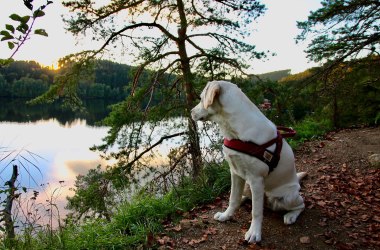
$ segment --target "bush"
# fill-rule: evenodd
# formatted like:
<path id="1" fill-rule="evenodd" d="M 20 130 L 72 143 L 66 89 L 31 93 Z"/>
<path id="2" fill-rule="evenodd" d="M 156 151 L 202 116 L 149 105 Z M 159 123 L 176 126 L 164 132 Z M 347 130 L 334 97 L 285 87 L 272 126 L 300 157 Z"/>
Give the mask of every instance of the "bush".
<path id="1" fill-rule="evenodd" d="M 296 148 L 302 143 L 307 140 L 310 140 L 315 139 L 320 137 L 329 131 L 330 131 L 334 128 L 333 127 L 330 121 L 326 120 L 317 121 L 311 117 L 309 117 L 304 120 L 296 124 L 294 127 L 297 133 L 295 137 L 291 139 L 287 139 L 292 148 Z"/>

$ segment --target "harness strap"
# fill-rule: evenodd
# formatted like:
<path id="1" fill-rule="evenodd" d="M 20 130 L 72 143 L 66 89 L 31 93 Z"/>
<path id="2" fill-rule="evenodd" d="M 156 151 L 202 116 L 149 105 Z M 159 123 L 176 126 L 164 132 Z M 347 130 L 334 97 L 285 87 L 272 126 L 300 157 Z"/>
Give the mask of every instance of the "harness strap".
<path id="1" fill-rule="evenodd" d="M 235 139 L 227 140 L 229 139 L 224 139 L 224 146 L 233 150 L 240 151 L 238 152 L 244 153 L 257 158 L 265 163 L 269 166 L 269 172 L 271 172 L 277 167 L 280 157 L 283 141 L 282 143 L 283 138 L 293 137 L 297 133 L 293 129 L 277 126 L 277 137 L 261 145 L 258 145 L 252 142 L 248 142 Z M 267 148 L 276 143 L 276 148 L 274 152 L 269 151 Z M 283 133 L 280 132 L 283 131 Z"/>
<path id="2" fill-rule="evenodd" d="M 294 137 L 296 135 L 296 131 L 291 128 L 286 127 L 282 126 L 277 126 L 277 132 L 278 130 L 281 134 L 283 138 L 287 138 Z"/>

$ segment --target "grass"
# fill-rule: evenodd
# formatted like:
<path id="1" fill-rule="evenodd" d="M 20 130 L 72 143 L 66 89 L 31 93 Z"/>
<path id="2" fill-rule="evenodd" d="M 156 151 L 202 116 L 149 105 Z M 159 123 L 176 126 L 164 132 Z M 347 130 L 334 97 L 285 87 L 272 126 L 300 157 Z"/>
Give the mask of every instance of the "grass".
<path id="1" fill-rule="evenodd" d="M 307 118 L 298 123 L 293 127 L 296 131 L 297 133 L 295 137 L 287 140 L 290 145 L 293 149 L 295 149 L 300 145 L 306 141 L 316 139 L 322 136 L 333 129 L 332 125 L 330 124 L 332 123 L 327 120 L 317 121 L 311 118 Z"/>
<path id="2" fill-rule="evenodd" d="M 227 163 L 220 164 L 210 164 L 205 168 L 201 177 L 198 181 L 194 181 L 189 178 L 185 178 L 180 185 L 161 197 L 156 197 L 143 191 L 137 194 L 130 202 L 122 203 L 116 208 L 111 220 L 98 219 L 90 218 L 80 224 L 70 222 L 60 230 L 54 231 L 54 233 L 43 231 L 38 232 L 35 236 L 25 235 L 18 235 L 16 240 L 15 249 L 130 249 L 143 248 L 152 243 L 149 236 L 153 236 L 158 234 L 164 230 L 163 223 L 169 221 L 174 221 L 179 220 L 182 213 L 202 204 L 208 203 L 229 189 L 230 183 L 229 169 Z M 6 245 L 0 246 L 0 249 L 6 249 Z"/>

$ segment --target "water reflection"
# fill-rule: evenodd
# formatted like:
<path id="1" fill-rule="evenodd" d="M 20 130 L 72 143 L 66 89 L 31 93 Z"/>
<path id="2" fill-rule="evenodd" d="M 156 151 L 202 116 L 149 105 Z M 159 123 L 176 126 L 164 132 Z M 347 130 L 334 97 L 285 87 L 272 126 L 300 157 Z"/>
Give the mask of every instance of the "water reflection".
<path id="1" fill-rule="evenodd" d="M 35 181 L 30 182 L 30 178 L 26 177 L 20 176 L 21 185 L 35 186 L 35 182 L 40 183 L 64 181 L 72 183 L 76 175 L 85 173 L 91 166 L 94 167 L 103 163 L 97 153 L 88 150 L 91 146 L 100 144 L 107 131 L 106 127 L 90 127 L 85 120 L 74 120 L 68 125 L 63 125 L 56 119 L 52 118 L 48 120 L 42 120 L 31 123 L 0 122 L 0 146 L 4 149 L 2 154 L 4 158 L 8 151 L 12 150 L 16 151 L 24 149 L 39 156 L 30 160 L 35 165 L 28 169 L 25 175 L 29 175 L 33 176 Z M 0 169 L 5 169 L 2 174 L 2 178 L 6 180 L 10 175 L 10 162 L 14 156 L 10 156 L 0 162 Z M 27 153 L 24 158 L 32 158 Z"/>
<path id="2" fill-rule="evenodd" d="M 84 100 L 83 103 L 86 112 L 74 112 L 68 108 L 63 107 L 60 103 L 55 103 L 47 105 L 29 105 L 25 103 L 29 100 L 28 99 L 18 98 L 20 99 L 0 98 L 0 121 L 19 122 L 19 123 L 32 122 L 54 118 L 62 125 L 70 126 L 79 119 L 86 120 L 87 124 L 91 126 L 95 126 L 97 122 L 106 117 L 109 112 L 109 106 L 113 103 L 102 99 L 88 100 Z"/>
<path id="3" fill-rule="evenodd" d="M 49 212 L 41 208 L 48 206 L 50 200 L 54 199 L 53 203 L 57 205 L 61 217 L 65 216 L 66 212 L 64 208 L 66 204 L 66 197 L 74 195 L 70 189 L 74 184 L 77 174 L 86 174 L 89 169 L 94 168 L 100 164 L 105 167 L 106 163 L 99 156 L 98 154 L 88 149 L 94 145 L 98 145 L 102 142 L 102 138 L 107 134 L 108 127 L 98 127 L 90 126 L 86 120 L 74 118 L 66 119 L 51 118 L 38 120 L 37 118 L 45 117 L 44 110 L 42 113 L 29 116 L 17 116 L 17 112 L 13 112 L 16 116 L 11 117 L 5 121 L 0 122 L 0 175 L 1 187 L 4 187 L 4 183 L 9 180 L 12 174 L 12 167 L 15 163 L 19 168 L 19 174 L 16 184 L 22 194 L 19 200 L 19 204 L 17 208 L 19 216 L 26 218 L 29 216 L 30 210 L 34 213 L 32 208 L 27 208 L 34 204 L 33 206 L 40 207 L 39 211 L 43 221 L 38 223 L 47 223 L 43 215 Z M 4 114 L 4 109 L 11 113 L 12 108 L 1 106 L 1 113 Z M 34 191 L 36 191 L 40 194 L 34 199 Z M 4 200 L 4 195 L 1 195 L 0 200 Z M 27 193 L 21 192 L 25 189 Z"/>

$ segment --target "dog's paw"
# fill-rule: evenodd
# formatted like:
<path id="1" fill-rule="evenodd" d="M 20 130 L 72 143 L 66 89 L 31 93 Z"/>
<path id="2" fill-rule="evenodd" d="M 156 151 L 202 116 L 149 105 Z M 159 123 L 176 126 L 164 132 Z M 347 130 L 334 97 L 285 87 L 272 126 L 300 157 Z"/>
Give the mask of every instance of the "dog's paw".
<path id="1" fill-rule="evenodd" d="M 226 213 L 218 212 L 214 215 L 214 219 L 219 221 L 222 222 L 226 221 L 231 219 L 232 216 L 230 216 Z"/>
<path id="2" fill-rule="evenodd" d="M 250 228 L 246 233 L 245 236 L 245 240 L 249 243 L 253 243 L 260 242 L 261 240 L 261 232 L 259 231 L 254 230 Z"/>
<path id="3" fill-rule="evenodd" d="M 300 212 L 296 210 L 297 211 L 292 211 L 285 214 L 284 217 L 284 224 L 289 225 L 295 223 L 300 213 Z"/>

